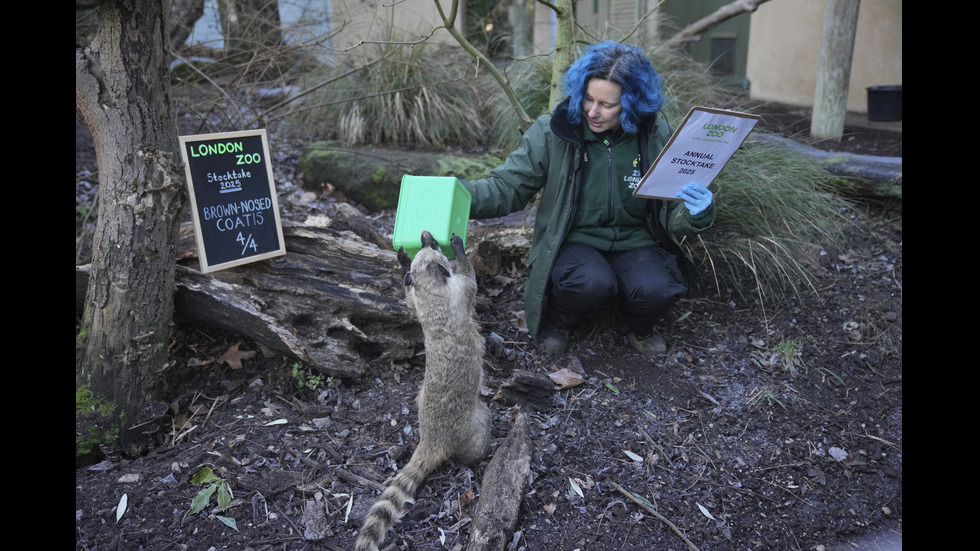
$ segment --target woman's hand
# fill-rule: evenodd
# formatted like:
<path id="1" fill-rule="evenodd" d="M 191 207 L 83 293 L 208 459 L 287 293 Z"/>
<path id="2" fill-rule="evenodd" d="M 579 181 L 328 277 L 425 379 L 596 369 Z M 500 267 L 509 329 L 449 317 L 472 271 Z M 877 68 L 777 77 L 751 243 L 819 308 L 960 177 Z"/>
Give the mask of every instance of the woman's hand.
<path id="1" fill-rule="evenodd" d="M 711 203 L 713 199 L 713 193 L 702 185 L 695 183 L 689 183 L 677 192 L 677 197 L 683 199 L 686 206 L 692 215 L 696 215 L 704 211 Z"/>

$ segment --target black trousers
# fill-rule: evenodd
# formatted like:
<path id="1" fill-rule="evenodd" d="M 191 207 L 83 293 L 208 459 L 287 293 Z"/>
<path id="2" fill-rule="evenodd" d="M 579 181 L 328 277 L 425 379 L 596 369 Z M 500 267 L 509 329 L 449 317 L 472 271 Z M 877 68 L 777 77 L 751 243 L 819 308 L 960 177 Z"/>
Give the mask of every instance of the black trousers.
<path id="1" fill-rule="evenodd" d="M 658 246 L 649 246 L 622 252 L 601 252 L 587 245 L 571 243 L 562 246 L 550 275 L 549 305 L 546 323 L 562 329 L 570 329 L 584 321 L 607 305 L 615 304 L 619 306 L 619 313 L 628 328 L 641 338 L 650 334 L 657 319 L 668 310 L 687 289 L 675 257 Z"/>

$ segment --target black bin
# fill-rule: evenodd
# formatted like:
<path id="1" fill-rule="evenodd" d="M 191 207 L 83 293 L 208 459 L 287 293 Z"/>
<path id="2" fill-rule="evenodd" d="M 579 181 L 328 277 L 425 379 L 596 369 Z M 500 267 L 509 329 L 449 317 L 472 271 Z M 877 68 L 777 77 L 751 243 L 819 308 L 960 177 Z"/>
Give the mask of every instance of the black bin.
<path id="1" fill-rule="evenodd" d="M 892 86 L 872 86 L 867 88 L 868 98 L 868 117 L 870 121 L 898 121 L 902 120 L 902 85 L 894 85 Z"/>

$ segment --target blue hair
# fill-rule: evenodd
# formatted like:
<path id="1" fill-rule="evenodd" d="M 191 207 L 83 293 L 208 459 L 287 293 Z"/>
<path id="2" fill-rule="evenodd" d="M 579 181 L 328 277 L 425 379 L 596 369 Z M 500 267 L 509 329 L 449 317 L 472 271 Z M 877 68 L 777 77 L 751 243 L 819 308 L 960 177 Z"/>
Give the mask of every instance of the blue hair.
<path id="1" fill-rule="evenodd" d="M 587 86 L 590 80 L 597 78 L 617 83 L 622 87 L 621 103 L 623 108 L 621 116 L 621 127 L 628 133 L 637 133 L 639 120 L 660 111 L 666 101 L 662 92 L 662 80 L 642 50 L 635 46 L 610 41 L 606 41 L 591 46 L 566 72 L 564 79 L 564 89 L 570 98 L 568 117 L 573 124 L 581 123 L 583 112 L 582 107 Z"/>

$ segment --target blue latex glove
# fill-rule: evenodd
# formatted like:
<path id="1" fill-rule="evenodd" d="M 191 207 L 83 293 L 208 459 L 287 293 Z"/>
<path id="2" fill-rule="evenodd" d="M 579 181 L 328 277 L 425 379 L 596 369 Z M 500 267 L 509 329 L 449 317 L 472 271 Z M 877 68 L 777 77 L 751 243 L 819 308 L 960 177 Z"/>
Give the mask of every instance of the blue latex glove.
<path id="1" fill-rule="evenodd" d="M 696 215 L 704 211 L 712 203 L 713 195 L 711 191 L 702 185 L 695 183 L 689 183 L 677 192 L 677 197 L 683 199 L 686 206 L 692 215 Z"/>

